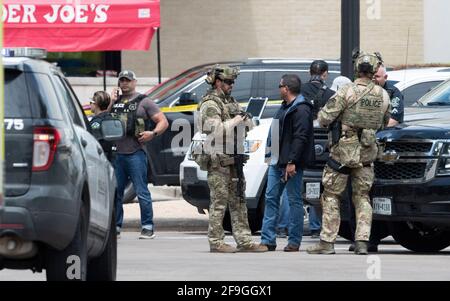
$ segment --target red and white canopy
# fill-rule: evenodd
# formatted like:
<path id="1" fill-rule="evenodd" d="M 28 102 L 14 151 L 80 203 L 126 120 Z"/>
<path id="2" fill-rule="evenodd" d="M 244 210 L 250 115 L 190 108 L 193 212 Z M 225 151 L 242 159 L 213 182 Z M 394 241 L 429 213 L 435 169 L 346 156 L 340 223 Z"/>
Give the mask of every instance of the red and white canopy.
<path id="1" fill-rule="evenodd" d="M 4 26 L 4 47 L 41 47 L 53 52 L 69 52 L 115 50 L 149 50 L 151 40 L 156 28 L 160 26 L 160 0 L 3 0 L 3 12 L 2 19 Z"/>

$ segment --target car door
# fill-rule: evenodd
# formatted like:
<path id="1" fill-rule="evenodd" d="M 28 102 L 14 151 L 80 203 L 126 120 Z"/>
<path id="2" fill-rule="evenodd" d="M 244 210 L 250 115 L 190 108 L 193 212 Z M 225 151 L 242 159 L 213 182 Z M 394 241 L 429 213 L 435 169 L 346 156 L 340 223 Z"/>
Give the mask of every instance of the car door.
<path id="1" fill-rule="evenodd" d="M 110 191 L 111 182 L 109 178 L 109 162 L 106 157 L 99 142 L 94 138 L 88 130 L 89 126 L 77 99 L 70 86 L 59 74 L 55 74 L 54 78 L 59 91 L 68 108 L 68 114 L 73 124 L 74 129 L 78 137 L 83 150 L 87 168 L 90 199 L 90 222 L 91 230 L 99 230 L 105 233 L 109 227 L 109 217 L 112 205 Z"/>

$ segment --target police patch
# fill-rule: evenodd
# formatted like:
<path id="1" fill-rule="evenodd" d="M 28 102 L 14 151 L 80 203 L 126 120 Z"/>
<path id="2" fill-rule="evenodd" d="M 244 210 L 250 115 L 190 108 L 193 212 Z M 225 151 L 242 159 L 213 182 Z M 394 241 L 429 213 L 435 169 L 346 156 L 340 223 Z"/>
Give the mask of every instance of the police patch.
<path id="1" fill-rule="evenodd" d="M 400 105 L 400 98 L 398 97 L 394 97 L 396 98 L 391 99 L 390 104 L 391 102 L 391 106 L 395 108 L 395 107 L 399 107 Z"/>
<path id="2" fill-rule="evenodd" d="M 129 108 L 130 111 L 135 111 L 137 107 L 138 106 L 134 103 L 131 103 L 128 108 Z"/>
<path id="3" fill-rule="evenodd" d="M 91 124 L 91 128 L 94 129 L 99 129 L 100 127 L 100 123 L 98 122 L 94 122 Z"/>

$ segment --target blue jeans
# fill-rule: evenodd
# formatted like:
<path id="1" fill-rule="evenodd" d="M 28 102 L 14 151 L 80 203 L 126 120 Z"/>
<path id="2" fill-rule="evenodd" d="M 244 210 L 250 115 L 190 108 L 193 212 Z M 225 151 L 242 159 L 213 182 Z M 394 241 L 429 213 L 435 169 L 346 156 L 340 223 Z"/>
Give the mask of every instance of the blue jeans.
<path id="1" fill-rule="evenodd" d="M 289 226 L 289 202 L 288 198 L 287 191 L 285 188 L 283 191 L 279 212 L 279 216 L 277 228 L 280 229 L 287 229 Z"/>
<path id="2" fill-rule="evenodd" d="M 314 206 L 310 206 L 309 209 L 309 227 L 311 231 L 320 231 L 321 227 L 321 217 L 317 212 L 316 208 Z"/>
<path id="3" fill-rule="evenodd" d="M 298 169 L 296 175 L 292 177 L 285 184 L 281 180 L 283 170 L 275 165 L 269 166 L 268 181 L 265 196 L 265 209 L 262 228 L 261 239 L 261 244 L 272 245 L 276 245 L 276 230 L 279 214 L 280 198 L 283 192 L 284 188 L 286 188 L 289 204 L 289 224 L 288 231 L 289 233 L 288 244 L 295 247 L 300 246 L 303 233 L 303 222 L 304 218 L 303 205 L 303 201 L 301 196 L 302 178 L 303 171 Z"/>
<path id="4" fill-rule="evenodd" d="M 124 191 L 129 179 L 131 180 L 139 201 L 141 217 L 141 222 L 142 228 L 149 229 L 149 230 L 153 229 L 153 212 L 151 195 L 147 185 L 147 155 L 143 150 L 139 150 L 132 154 L 117 154 L 114 162 L 115 172 L 117 183 L 116 208 L 116 226 L 120 228 L 122 227 L 123 219 L 123 201 Z"/>

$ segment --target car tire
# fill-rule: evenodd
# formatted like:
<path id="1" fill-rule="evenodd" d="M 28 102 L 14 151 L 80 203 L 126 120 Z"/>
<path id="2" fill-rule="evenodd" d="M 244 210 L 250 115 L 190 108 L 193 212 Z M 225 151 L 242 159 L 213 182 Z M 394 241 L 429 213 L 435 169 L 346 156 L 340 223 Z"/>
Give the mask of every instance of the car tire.
<path id="1" fill-rule="evenodd" d="M 438 227 L 416 222 L 391 222 L 389 225 L 389 229 L 397 243 L 406 248 L 412 251 L 419 252 L 437 252 L 450 246 L 450 231 Z"/>
<path id="2" fill-rule="evenodd" d="M 116 220 L 115 209 L 113 212 L 111 219 L 110 228 L 108 233 L 107 242 L 104 250 L 102 254 L 98 257 L 91 260 L 88 264 L 88 268 L 87 281 L 116 281 L 117 259 L 117 235 L 115 222 Z"/>
<path id="3" fill-rule="evenodd" d="M 48 281 L 85 281 L 87 278 L 87 263 L 88 259 L 87 246 L 87 236 L 89 223 L 87 209 L 83 202 L 80 209 L 80 213 L 76 230 L 73 239 L 65 249 L 61 250 L 57 250 L 50 247 L 46 249 L 45 265 L 46 271 L 46 276 Z"/>
<path id="4" fill-rule="evenodd" d="M 137 196 L 135 192 L 134 188 L 131 181 L 129 181 L 125 188 L 124 194 L 123 201 L 124 204 L 137 202 L 136 198 Z"/>

